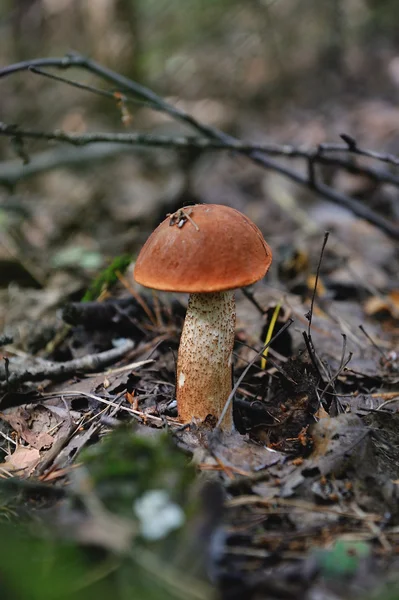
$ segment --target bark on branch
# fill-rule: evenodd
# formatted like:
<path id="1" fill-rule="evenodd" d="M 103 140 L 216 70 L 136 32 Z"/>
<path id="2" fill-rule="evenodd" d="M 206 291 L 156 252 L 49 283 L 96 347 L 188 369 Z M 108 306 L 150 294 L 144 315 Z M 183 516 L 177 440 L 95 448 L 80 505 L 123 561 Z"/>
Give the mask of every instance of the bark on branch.
<path id="1" fill-rule="evenodd" d="M 73 53 L 61 58 L 46 58 L 29 60 L 14 64 L 0 70 L 0 78 L 22 71 L 52 67 L 65 70 L 72 67 L 83 69 L 96 75 L 102 79 L 111 83 L 128 96 L 150 103 L 155 109 L 164 112 L 174 119 L 184 123 L 208 139 L 228 146 L 235 151 L 246 156 L 255 163 L 262 167 L 279 173 L 299 184 L 317 193 L 336 204 L 343 206 L 358 216 L 378 227 L 392 238 L 399 239 L 399 226 L 380 215 L 357 200 L 309 176 L 309 168 L 304 175 L 278 162 L 265 153 L 265 149 L 258 149 L 240 148 L 239 140 L 215 128 L 200 122 L 183 110 L 170 104 L 151 90 L 126 77 L 115 72 L 81 55 Z M 388 154 L 380 155 L 371 151 L 362 151 L 350 136 L 345 135 L 343 139 L 345 143 L 345 150 L 355 154 L 360 154 L 388 162 L 397 166 L 399 159 Z M 307 165 L 310 159 L 313 164 L 317 158 L 307 156 Z M 67 135 L 60 131 L 59 135 L 64 136 Z M 337 152 L 337 147 L 329 149 Z M 323 147 L 319 154 L 324 155 Z"/>

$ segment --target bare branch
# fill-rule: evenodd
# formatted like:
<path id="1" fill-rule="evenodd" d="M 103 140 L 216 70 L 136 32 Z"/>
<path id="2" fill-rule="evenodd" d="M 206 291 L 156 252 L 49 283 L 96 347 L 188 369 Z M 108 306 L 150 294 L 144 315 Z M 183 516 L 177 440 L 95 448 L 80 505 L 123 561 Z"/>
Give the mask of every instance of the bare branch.
<path id="1" fill-rule="evenodd" d="M 81 167 L 86 164 L 107 159 L 116 157 L 123 153 L 127 153 L 133 150 L 127 145 L 100 143 L 96 145 L 79 148 L 66 147 L 47 150 L 30 156 L 29 163 L 24 165 L 19 159 L 12 160 L 0 163 L 0 184 L 10 189 L 12 189 L 18 182 L 48 171 L 61 167 Z"/>
<path id="2" fill-rule="evenodd" d="M 81 83 L 40 69 L 32 66 L 29 71 L 56 81 L 61 82 L 81 90 L 90 92 L 103 97 L 114 100 L 121 101 L 125 103 L 132 103 L 141 106 L 145 106 L 157 109 L 153 104 L 135 99 L 129 98 L 119 93 L 101 89 L 96 87 Z"/>
<path id="3" fill-rule="evenodd" d="M 346 143 L 346 150 L 352 153 L 379 160 L 380 161 L 389 163 L 396 166 L 399 166 L 399 157 L 388 153 L 383 153 L 362 149 L 358 147 L 356 140 L 352 137 L 346 134 L 341 134 L 340 136 Z M 340 151 L 340 145 L 336 145 L 336 147 L 333 145 L 324 144 L 326 150 L 331 151 Z"/>
<path id="4" fill-rule="evenodd" d="M 209 139 L 231 145 L 236 151 L 245 155 L 258 165 L 284 175 L 300 185 L 311 189 L 333 202 L 345 207 L 358 216 L 373 224 L 395 239 L 399 239 L 399 226 L 386 219 L 360 202 L 320 182 L 315 183 L 310 180 L 308 175 L 303 175 L 279 163 L 265 155 L 265 151 L 253 150 L 244 150 L 239 147 L 240 142 L 233 137 L 224 133 L 217 129 L 199 122 L 193 117 L 181 109 L 171 105 L 151 90 L 79 54 L 70 54 L 63 58 L 48 58 L 25 61 L 12 65 L 0 70 L 0 78 L 18 72 L 28 70 L 32 68 L 54 67 L 64 69 L 71 67 L 76 67 L 84 69 L 115 85 L 127 95 L 149 102 L 155 106 L 157 110 L 161 110 L 173 118 L 184 123 Z M 343 139 L 346 143 L 344 150 L 356 153 L 360 153 L 354 140 L 349 136 Z M 322 155 L 326 148 L 322 146 L 318 150 L 318 154 Z M 387 160 L 391 155 L 384 155 L 386 162 L 392 162 Z M 366 155 L 376 158 L 369 151 Z M 329 148 L 336 152 L 336 148 Z"/>
<path id="5" fill-rule="evenodd" d="M 33 139 L 66 143 L 76 146 L 82 146 L 104 142 L 140 146 L 177 149 L 193 149 L 205 151 L 231 151 L 249 154 L 253 152 L 260 152 L 267 155 L 291 158 L 300 158 L 306 161 L 309 175 L 314 173 L 314 165 L 318 163 L 342 168 L 352 173 L 363 175 L 381 183 L 389 183 L 399 187 L 399 177 L 386 170 L 376 169 L 362 165 L 357 165 L 353 161 L 324 155 L 323 151 L 330 151 L 327 144 L 316 148 L 298 147 L 273 143 L 263 144 L 255 144 L 238 141 L 224 142 L 201 137 L 187 136 L 170 136 L 134 133 L 86 133 L 82 134 L 68 133 L 61 130 L 50 132 L 27 130 L 0 122 L 0 135 L 9 137 L 16 140 Z M 340 147 L 342 152 L 349 151 L 344 145 L 330 146 L 336 149 Z M 309 184 L 313 187 L 313 177 L 309 177 Z M 355 152 L 364 154 L 370 151 L 360 150 Z M 115 95 L 109 95 L 115 100 Z"/>
<path id="6" fill-rule="evenodd" d="M 26 382 L 40 381 L 46 379 L 51 379 L 64 378 L 74 374 L 78 371 L 83 372 L 90 372 L 98 370 L 121 359 L 134 347 L 134 343 L 129 339 L 125 339 L 120 345 L 97 354 L 92 354 L 86 355 L 81 358 L 59 363 L 43 360 L 39 363 L 26 368 L 12 368 L 10 363 L 7 371 L 6 366 L 0 365 L 0 389 L 6 389 L 11 386 Z"/>

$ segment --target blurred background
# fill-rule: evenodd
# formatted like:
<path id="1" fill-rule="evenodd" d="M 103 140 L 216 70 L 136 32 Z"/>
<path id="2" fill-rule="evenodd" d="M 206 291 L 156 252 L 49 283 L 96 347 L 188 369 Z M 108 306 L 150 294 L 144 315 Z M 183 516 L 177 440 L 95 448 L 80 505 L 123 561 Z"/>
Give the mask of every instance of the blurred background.
<path id="1" fill-rule="evenodd" d="M 340 142 L 339 133 L 350 133 L 362 147 L 399 153 L 399 73 L 398 4 L 393 0 L 204 0 L 2 0 L 0 7 L 0 65 L 39 57 L 60 56 L 75 50 L 145 85 L 205 123 L 210 124 L 247 141 L 315 146 L 323 141 Z M 368 255 L 372 246 L 376 270 L 365 273 L 375 285 L 385 287 L 395 268 L 386 264 L 392 257 L 392 244 L 382 232 L 277 174 L 260 169 L 245 158 L 224 152 L 194 153 L 103 144 L 77 148 L 34 141 L 23 144 L 31 162 L 25 166 L 9 138 L 0 138 L 0 329 L 20 318 L 21 289 L 44 290 L 50 306 L 69 295 L 77 294 L 113 257 L 126 253 L 134 255 L 158 221 L 187 201 L 226 203 L 246 212 L 261 228 L 272 247 L 292 254 L 304 251 L 313 261 L 312 239 L 320 246 L 320 232 L 330 228 L 344 258 Z M 126 116 L 117 102 L 31 72 L 21 72 L 1 80 L 0 107 L 1 121 L 24 128 L 46 131 L 63 130 L 76 133 L 137 131 L 170 134 L 193 133 L 151 107 L 132 104 Z M 390 184 L 377 185 L 369 179 L 327 166 L 321 173 L 324 181 L 336 189 L 359 199 L 389 218 L 398 219 L 398 189 Z M 56 73 L 81 83 L 115 91 L 110 85 L 79 69 Z M 288 165 L 303 171 L 303 163 L 289 159 Z"/>
<path id="2" fill-rule="evenodd" d="M 224 204 L 237 208 L 256 221 L 273 250 L 274 261 L 265 284 L 256 287 L 257 300 L 269 311 L 259 328 L 260 316 L 252 304 L 238 294 L 238 337 L 254 345 L 264 343 L 273 304 L 299 308 L 293 313 L 299 324 L 292 328 L 301 339 L 315 284 L 315 275 L 326 228 L 331 232 L 321 266 L 316 315 L 330 318 L 318 331 L 317 347 L 342 369 L 346 343 L 340 365 L 342 330 L 358 343 L 355 371 L 372 373 L 364 385 L 374 391 L 375 373 L 389 381 L 378 353 L 371 363 L 362 362 L 367 341 L 357 337 L 359 324 L 368 316 L 367 330 L 388 352 L 399 329 L 399 251 L 397 242 L 369 223 L 276 172 L 261 168 L 245 157 L 226 151 L 200 152 L 127 146 L 105 143 L 77 147 L 29 139 L 22 145 L 0 134 L 0 341 L 3 331 L 13 336 L 12 354 L 24 361 L 28 354 L 63 361 L 111 347 L 112 333 L 74 328 L 70 336 L 58 310 L 69 301 L 80 301 L 94 280 L 117 258 L 126 264 L 136 256 L 144 241 L 160 221 L 186 203 L 199 202 Z M 324 142 L 342 143 L 340 133 L 351 135 L 362 148 L 399 154 L 399 2 L 393 0 L 98 0 L 0 0 L 0 67 L 40 57 L 61 57 L 74 50 L 142 84 L 199 120 L 247 142 L 289 144 L 314 148 Z M 144 103 L 124 103 L 26 70 L 0 79 L 0 121 L 27 130 L 83 134 L 91 132 L 141 132 L 175 136 L 194 132 Z M 68 588 L 75 580 L 92 581 L 81 556 L 75 554 L 72 571 L 65 570 L 69 549 L 46 542 L 40 553 L 3 521 L 21 521 L 13 503 L 0 496 L 1 586 L 4 570 L 23 591 L 18 597 L 28 600 L 54 600 L 54 586 L 41 581 L 51 569 L 63 592 L 56 597 L 70 599 Z M 110 568 L 111 577 L 96 570 L 91 594 L 83 586 L 73 598 L 172 598 L 211 598 L 210 589 L 185 583 L 184 592 L 158 590 L 159 561 L 150 562 L 139 544 L 136 558 Z M 120 500 L 112 477 L 123 465 L 126 481 L 133 485 L 143 464 L 143 486 L 163 487 L 165 478 L 151 479 L 164 464 L 150 438 L 138 442 L 128 429 L 125 438 L 110 438 L 109 447 L 94 443 L 87 464 L 97 456 L 106 499 Z M 399 220 L 399 182 L 393 166 L 353 156 L 354 164 L 382 169 L 394 178 L 382 182 L 334 164 L 317 166 L 319 180 L 395 223 Z M 85 70 L 46 70 L 98 90 L 119 91 Z M 174 360 L 168 337 L 159 351 L 156 379 L 174 379 Z M 209 539 L 220 518 L 223 499 L 217 488 L 205 503 Z M 173 472 L 185 474 L 186 457 L 161 441 L 161 451 Z M 200 553 L 196 528 L 186 537 L 196 541 L 181 552 L 180 575 L 187 571 L 184 561 Z M 131 516 L 133 491 L 122 485 L 124 506 L 115 513 Z M 306 161 L 286 158 L 279 163 L 306 175 Z M 238 598 L 235 563 L 229 562 L 233 596 Z M 64 523 L 80 528 L 73 506 Z M 314 572 L 298 564 L 299 582 Z M 170 565 L 172 546 L 164 545 L 161 554 Z M 296 352 L 286 340 L 281 360 Z M 118 282 L 111 294 L 127 293 Z M 1 449 L 14 440 L 4 435 Z M 84 479 L 74 484 L 91 490 Z M 167 482 L 176 493 L 176 477 Z M 175 342 L 180 319 L 176 309 Z M 220 539 L 212 552 L 222 552 Z M 15 598 L 0 590 L 1 599 Z M 145 573 L 138 559 L 151 567 Z M 363 588 L 369 583 L 360 570 Z M 291 586 L 293 571 L 286 571 Z M 286 588 L 277 588 L 279 598 Z"/>

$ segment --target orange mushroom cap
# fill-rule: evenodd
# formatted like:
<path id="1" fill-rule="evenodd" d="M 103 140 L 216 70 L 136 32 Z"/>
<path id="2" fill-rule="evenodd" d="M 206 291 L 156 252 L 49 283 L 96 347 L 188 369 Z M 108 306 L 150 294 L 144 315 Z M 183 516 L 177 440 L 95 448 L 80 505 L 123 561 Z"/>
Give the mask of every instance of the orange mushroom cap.
<path id="1" fill-rule="evenodd" d="M 166 291 L 197 293 L 217 292 L 247 286 L 261 279 L 267 272 L 272 260 L 272 252 L 259 230 L 253 222 L 240 212 L 227 206 L 210 204 L 199 204 L 183 208 L 180 220 L 167 217 L 154 231 L 148 239 L 140 252 L 135 265 L 134 276 L 137 282 L 146 287 Z"/>

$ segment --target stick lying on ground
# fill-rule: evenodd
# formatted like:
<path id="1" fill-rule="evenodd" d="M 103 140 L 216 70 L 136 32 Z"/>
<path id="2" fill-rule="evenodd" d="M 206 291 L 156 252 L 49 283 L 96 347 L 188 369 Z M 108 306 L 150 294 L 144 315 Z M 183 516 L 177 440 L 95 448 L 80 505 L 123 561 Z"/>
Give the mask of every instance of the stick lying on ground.
<path id="1" fill-rule="evenodd" d="M 12 365 L 9 361 L 8 366 L 0 365 L 0 389 L 6 389 L 11 386 L 29 381 L 40 381 L 46 379 L 55 379 L 76 374 L 76 372 L 91 372 L 96 371 L 120 359 L 133 349 L 134 343 L 132 340 L 126 339 L 118 346 L 109 350 L 96 354 L 87 355 L 81 358 L 59 363 L 50 361 L 41 360 L 39 364 L 26 368 L 13 369 Z"/>

